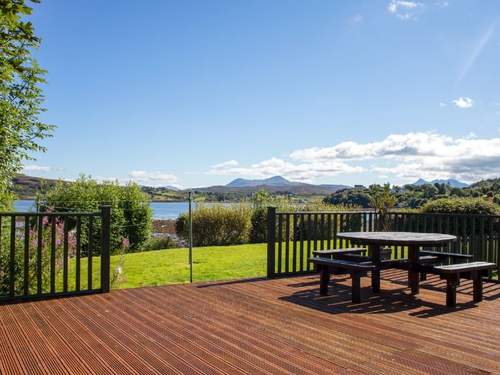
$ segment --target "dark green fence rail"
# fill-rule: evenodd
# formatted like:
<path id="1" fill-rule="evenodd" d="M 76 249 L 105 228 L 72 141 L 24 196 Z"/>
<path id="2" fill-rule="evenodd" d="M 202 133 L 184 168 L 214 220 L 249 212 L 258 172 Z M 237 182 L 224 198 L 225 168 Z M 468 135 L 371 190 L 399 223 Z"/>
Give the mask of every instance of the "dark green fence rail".
<path id="1" fill-rule="evenodd" d="M 108 292 L 110 288 L 110 207 L 106 206 L 95 212 L 44 212 L 32 213 L 10 212 L 0 213 L 0 303 L 39 299 L 104 292 Z"/>
<path id="2" fill-rule="evenodd" d="M 268 243 L 267 276 L 272 277 L 312 272 L 312 267 L 307 261 L 314 250 L 356 247 L 346 240 L 337 239 L 337 232 L 386 230 L 396 231 L 451 234 L 457 236 L 458 241 L 447 246 L 444 250 L 465 254 L 472 254 L 475 260 L 482 260 L 497 263 L 497 273 L 500 269 L 500 216 L 404 213 L 393 212 L 384 217 L 378 215 L 374 212 L 278 212 L 272 206 L 268 210 Z M 406 258 L 406 248 L 402 246 L 393 247 L 392 255 L 394 259 Z"/>

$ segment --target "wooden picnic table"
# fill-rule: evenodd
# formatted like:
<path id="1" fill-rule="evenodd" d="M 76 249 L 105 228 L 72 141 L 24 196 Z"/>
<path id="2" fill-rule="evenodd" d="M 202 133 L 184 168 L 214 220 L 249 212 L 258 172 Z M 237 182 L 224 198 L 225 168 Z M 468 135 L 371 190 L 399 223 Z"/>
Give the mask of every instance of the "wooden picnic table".
<path id="1" fill-rule="evenodd" d="M 383 265 L 380 254 L 382 246 L 404 246 L 408 247 L 408 283 L 412 294 L 418 294 L 419 290 L 419 260 L 418 251 L 421 246 L 442 246 L 448 244 L 457 240 L 456 236 L 436 233 L 393 232 L 342 232 L 337 234 L 337 238 L 349 240 L 354 244 L 367 246 L 372 262 L 375 267 L 372 272 L 372 288 L 374 292 L 380 292 L 380 271 Z"/>

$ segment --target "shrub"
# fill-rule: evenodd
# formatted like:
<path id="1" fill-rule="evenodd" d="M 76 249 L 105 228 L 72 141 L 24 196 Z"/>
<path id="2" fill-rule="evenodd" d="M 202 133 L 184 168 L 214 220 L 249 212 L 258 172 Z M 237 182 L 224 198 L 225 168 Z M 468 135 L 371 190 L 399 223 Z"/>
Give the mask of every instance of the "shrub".
<path id="1" fill-rule="evenodd" d="M 290 211 L 294 209 L 288 197 L 276 196 L 271 196 L 267 191 L 257 191 L 252 197 L 252 214 L 251 218 L 250 241 L 252 243 L 262 243 L 267 241 L 267 210 L 269 206 L 276 207 L 277 211 Z"/>
<path id="2" fill-rule="evenodd" d="M 251 223 L 251 207 L 243 204 L 227 206 L 221 205 L 214 205 L 210 206 L 200 204 L 192 211 L 193 229 L 193 246 L 200 246 L 239 244 L 248 242 L 249 238 Z M 189 228 L 188 227 L 188 218 L 187 214 L 183 214 L 178 219 L 176 223 L 176 230 L 178 235 L 184 239 L 188 239 Z"/>
<path id="3" fill-rule="evenodd" d="M 127 247 L 133 250 L 140 249 L 144 242 L 150 237 L 152 217 L 152 211 L 149 205 L 149 199 L 136 184 L 131 183 L 125 186 L 121 186 L 116 182 L 98 183 L 90 178 L 83 176 L 71 184 L 60 183 L 36 197 L 41 210 L 50 210 L 60 212 L 70 212 L 97 211 L 101 205 L 111 205 L 111 247 L 112 251 L 120 248 L 125 239 L 128 243 Z M 100 251 L 100 219 L 96 219 L 94 226 L 94 242 L 93 247 L 98 255 Z M 82 223 L 82 240 L 85 245 L 88 231 L 87 224 Z"/>
<path id="4" fill-rule="evenodd" d="M 144 243 L 141 250 L 144 251 L 157 250 L 175 248 L 179 247 L 178 242 L 171 237 L 169 236 L 162 236 L 160 237 L 153 237 Z"/>
<path id="5" fill-rule="evenodd" d="M 444 198 L 430 201 L 422 207 L 421 212 L 426 213 L 439 213 L 462 214 L 494 215 L 499 213 L 498 206 L 491 202 L 480 198 Z"/>
<path id="6" fill-rule="evenodd" d="M 14 286 L 14 291 L 15 295 L 19 295 L 23 294 L 24 277 L 24 244 L 25 234 L 23 225 L 22 231 L 19 227 L 15 234 L 15 255 L 13 264 L 15 277 Z M 38 232 L 38 224 L 36 220 L 30 223 L 29 235 L 28 286 L 31 292 L 36 291 L 37 285 L 37 262 Z M 55 257 L 56 261 L 55 265 L 56 275 L 62 270 L 62 257 L 64 242 L 64 221 L 57 218 L 50 219 L 55 221 Z M 2 251 L 0 254 L 0 295 L 8 294 L 10 282 L 10 274 L 9 270 L 11 264 L 10 251 Z M 48 292 L 50 287 L 50 251 L 42 251 L 41 265 L 42 279 L 42 292 Z M 42 223 L 42 248 L 47 249 L 51 247 L 51 222 L 48 217 L 44 217 Z M 74 255 L 76 244 L 76 237 L 74 231 L 68 232 L 68 250 L 70 256 Z M 10 244 L 10 226 L 4 225 L 2 228 L 2 244 Z"/>

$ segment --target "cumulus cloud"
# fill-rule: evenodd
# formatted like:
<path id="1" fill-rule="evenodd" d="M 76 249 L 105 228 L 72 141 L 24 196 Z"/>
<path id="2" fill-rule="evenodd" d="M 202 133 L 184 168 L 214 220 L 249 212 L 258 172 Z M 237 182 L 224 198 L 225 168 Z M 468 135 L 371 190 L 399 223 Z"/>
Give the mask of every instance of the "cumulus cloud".
<path id="1" fill-rule="evenodd" d="M 175 175 L 157 171 L 136 170 L 130 172 L 129 175 L 130 180 L 136 182 L 140 184 L 151 186 L 159 186 L 172 185 L 177 182 L 177 178 Z"/>
<path id="2" fill-rule="evenodd" d="M 456 178 L 469 181 L 500 176 L 500 138 L 483 139 L 469 135 L 457 138 L 431 132 L 415 132 L 404 134 L 393 134 L 379 141 L 363 143 L 351 141 L 342 142 L 330 147 L 315 147 L 295 150 L 286 158 L 272 158 L 247 166 L 242 165 L 233 159 L 213 166 L 208 173 L 222 175 L 257 177 L 268 177 L 274 175 L 281 175 L 294 180 L 313 180 L 317 178 L 334 176 L 344 174 L 371 172 L 408 179 L 421 178 L 431 179 L 438 178 Z"/>
<path id="3" fill-rule="evenodd" d="M 467 109 L 472 107 L 474 102 L 471 98 L 467 97 L 460 97 L 457 99 L 453 100 L 453 103 L 458 107 L 463 109 Z"/>
<path id="4" fill-rule="evenodd" d="M 423 10 L 424 5 L 420 2 L 400 0 L 391 0 L 387 7 L 388 12 L 393 15 L 402 20 L 407 20 L 415 18 L 419 12 Z"/>
<path id="5" fill-rule="evenodd" d="M 48 166 L 44 166 L 32 164 L 30 165 L 25 165 L 23 168 L 23 173 L 36 172 L 48 172 L 52 170 L 52 168 Z"/>

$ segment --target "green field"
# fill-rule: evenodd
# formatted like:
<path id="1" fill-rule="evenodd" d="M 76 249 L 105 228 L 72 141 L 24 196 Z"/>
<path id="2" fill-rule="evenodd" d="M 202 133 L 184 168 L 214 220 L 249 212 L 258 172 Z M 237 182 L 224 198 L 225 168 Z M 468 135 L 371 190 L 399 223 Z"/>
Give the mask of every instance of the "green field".
<path id="1" fill-rule="evenodd" d="M 188 250 L 184 248 L 153 251 L 112 256 L 111 260 L 112 288 L 132 288 L 144 286 L 150 286 L 189 282 Z M 222 246 L 197 248 L 193 249 L 193 281 L 202 281 L 223 280 L 266 276 L 266 244 L 247 244 L 245 245 Z M 99 270 L 100 258 L 93 257 L 93 287 L 99 287 Z M 87 285 L 87 260 L 82 258 L 81 269 L 81 288 L 85 289 Z M 69 266 L 69 288 L 73 289 L 75 281 L 75 264 L 73 259 Z M 62 284 L 62 275 L 58 274 L 58 285 Z M 117 267 L 121 268 L 121 273 L 116 273 Z"/>

